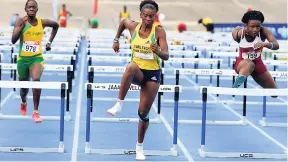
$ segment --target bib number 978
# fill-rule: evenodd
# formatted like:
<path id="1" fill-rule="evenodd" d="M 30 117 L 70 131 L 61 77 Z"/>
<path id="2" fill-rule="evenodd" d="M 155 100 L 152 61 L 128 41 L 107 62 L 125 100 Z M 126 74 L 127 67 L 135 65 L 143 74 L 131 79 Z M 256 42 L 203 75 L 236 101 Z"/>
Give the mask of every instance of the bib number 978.
<path id="1" fill-rule="evenodd" d="M 34 52 L 32 53 L 36 52 L 36 48 L 38 48 L 36 46 L 28 45 L 26 45 L 25 50 L 25 52 Z"/>

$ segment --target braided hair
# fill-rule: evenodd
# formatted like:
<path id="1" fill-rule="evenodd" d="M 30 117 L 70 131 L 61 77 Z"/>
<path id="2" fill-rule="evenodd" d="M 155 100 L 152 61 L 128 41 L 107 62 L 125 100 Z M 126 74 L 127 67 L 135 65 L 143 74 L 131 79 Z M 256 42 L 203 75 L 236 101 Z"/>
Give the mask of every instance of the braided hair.
<path id="1" fill-rule="evenodd" d="M 264 14 L 263 16 L 262 12 L 254 10 L 250 11 L 249 11 L 244 14 L 242 18 L 242 22 L 246 24 L 250 21 L 248 20 L 259 20 L 262 24 L 264 21 Z"/>

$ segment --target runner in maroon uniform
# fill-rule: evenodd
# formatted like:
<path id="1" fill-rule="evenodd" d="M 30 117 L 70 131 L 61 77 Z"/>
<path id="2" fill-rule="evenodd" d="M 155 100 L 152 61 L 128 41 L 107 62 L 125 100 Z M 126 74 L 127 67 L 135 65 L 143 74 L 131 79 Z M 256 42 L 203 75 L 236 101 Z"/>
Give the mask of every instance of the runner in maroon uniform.
<path id="1" fill-rule="evenodd" d="M 244 23 L 244 29 L 238 26 L 232 31 L 232 35 L 235 41 L 239 43 L 239 56 L 236 61 L 234 69 L 239 75 L 234 83 L 233 88 L 238 88 L 244 82 L 250 74 L 258 84 L 264 88 L 277 88 L 276 84 L 267 70 L 265 66 L 262 61 L 261 54 L 264 47 L 274 50 L 279 49 L 279 45 L 277 41 L 271 32 L 268 28 L 261 26 L 264 21 L 264 15 L 259 11 L 247 11 L 242 18 L 242 22 Z M 264 42 L 267 38 L 268 42 Z"/>

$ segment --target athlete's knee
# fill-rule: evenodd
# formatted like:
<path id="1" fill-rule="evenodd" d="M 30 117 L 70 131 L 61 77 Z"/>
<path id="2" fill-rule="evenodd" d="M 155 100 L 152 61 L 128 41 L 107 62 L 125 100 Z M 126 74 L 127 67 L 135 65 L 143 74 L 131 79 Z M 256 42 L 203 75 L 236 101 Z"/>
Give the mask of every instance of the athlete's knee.
<path id="1" fill-rule="evenodd" d="M 40 81 L 41 77 L 39 76 L 35 76 L 31 78 L 33 79 L 31 80 L 36 81 Z"/>
<path id="2" fill-rule="evenodd" d="M 131 63 L 127 65 L 125 72 L 129 74 L 134 75 L 136 72 L 137 68 L 138 68 L 136 64 L 132 63 Z"/>
<path id="3" fill-rule="evenodd" d="M 140 120 L 142 122 L 149 122 L 149 111 L 148 113 L 143 111 L 138 110 L 139 121 Z"/>

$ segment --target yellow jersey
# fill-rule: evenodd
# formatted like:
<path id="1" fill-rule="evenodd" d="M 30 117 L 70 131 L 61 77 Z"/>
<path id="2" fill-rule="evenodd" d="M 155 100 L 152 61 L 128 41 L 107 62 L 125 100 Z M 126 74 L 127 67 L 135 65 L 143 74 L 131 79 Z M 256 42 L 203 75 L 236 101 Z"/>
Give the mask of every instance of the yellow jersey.
<path id="1" fill-rule="evenodd" d="M 141 26 L 141 23 L 139 23 L 136 27 L 134 32 L 131 38 L 132 61 L 133 62 L 137 64 L 140 69 L 151 70 L 159 70 L 160 68 L 160 61 L 158 56 L 155 53 L 154 54 L 150 48 L 151 43 L 155 42 L 156 40 L 155 32 L 156 28 L 157 27 L 155 23 L 153 24 L 152 29 L 149 36 L 145 39 L 141 38 L 139 35 L 139 30 Z"/>
<path id="2" fill-rule="evenodd" d="M 37 55 L 41 55 L 43 53 L 42 46 L 42 39 L 44 34 L 44 30 L 42 25 L 42 21 L 41 18 L 37 18 L 38 24 L 35 26 L 33 26 L 29 23 L 27 23 L 21 32 L 20 39 L 20 43 L 19 56 L 29 57 Z"/>
<path id="3" fill-rule="evenodd" d="M 121 12 L 120 15 L 121 19 L 129 18 L 130 14 L 129 12 Z"/>

